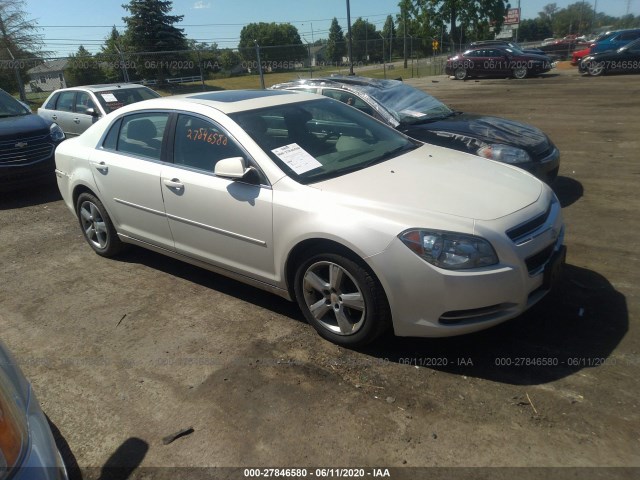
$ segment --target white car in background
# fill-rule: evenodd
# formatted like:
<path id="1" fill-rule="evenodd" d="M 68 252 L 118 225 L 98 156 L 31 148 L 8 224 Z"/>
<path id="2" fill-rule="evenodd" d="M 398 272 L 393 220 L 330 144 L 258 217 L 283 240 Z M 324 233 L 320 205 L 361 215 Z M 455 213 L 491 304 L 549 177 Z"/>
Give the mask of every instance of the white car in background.
<path id="1" fill-rule="evenodd" d="M 145 86 L 134 84 L 105 84 L 73 87 L 54 91 L 37 111 L 38 115 L 46 119 L 57 123 L 63 130 L 68 138 L 81 134 L 100 118 L 123 106 L 150 99 L 160 97 L 158 93 Z"/>
<path id="2" fill-rule="evenodd" d="M 545 295 L 557 279 L 565 257 L 564 230 L 560 204 L 550 188 L 523 170 L 452 150 L 421 143 L 336 100 L 311 94 L 282 91 L 226 91 L 156 99 L 124 107 L 102 119 L 80 137 L 66 141 L 56 151 L 57 181 L 66 205 L 77 217 L 86 240 L 96 253 L 108 257 L 118 254 L 126 243 L 138 245 L 228 276 L 297 301 L 306 318 L 324 338 L 347 347 L 367 344 L 391 327 L 398 336 L 442 336 L 464 334 L 493 326 L 522 313 Z"/>

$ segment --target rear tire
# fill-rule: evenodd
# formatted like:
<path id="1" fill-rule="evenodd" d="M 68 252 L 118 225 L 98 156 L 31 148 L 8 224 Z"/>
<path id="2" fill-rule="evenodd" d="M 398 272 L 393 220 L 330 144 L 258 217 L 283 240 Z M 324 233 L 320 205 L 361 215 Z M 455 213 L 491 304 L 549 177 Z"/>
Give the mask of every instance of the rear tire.
<path id="1" fill-rule="evenodd" d="M 358 347 L 368 344 L 380 336 L 391 325 L 391 313 L 385 293 L 377 278 L 359 263 L 336 253 L 312 253 L 310 257 L 299 265 L 295 275 L 294 286 L 296 299 L 306 319 L 322 337 L 334 343 L 347 347 Z"/>
<path id="2" fill-rule="evenodd" d="M 82 193 L 78 198 L 76 205 L 76 213 L 85 239 L 92 249 L 99 255 L 106 257 L 112 257 L 117 255 L 124 249 L 124 244 L 119 238 L 111 220 L 104 206 L 97 197 L 89 193 Z"/>

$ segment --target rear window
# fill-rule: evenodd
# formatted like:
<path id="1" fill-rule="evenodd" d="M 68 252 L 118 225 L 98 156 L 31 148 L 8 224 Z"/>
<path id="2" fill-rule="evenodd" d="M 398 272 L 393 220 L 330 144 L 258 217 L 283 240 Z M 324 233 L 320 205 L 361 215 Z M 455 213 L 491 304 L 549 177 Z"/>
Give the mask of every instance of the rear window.
<path id="1" fill-rule="evenodd" d="M 107 114 L 126 105 L 158 97 L 161 96 L 152 90 L 145 87 L 140 87 L 138 88 L 128 88 L 120 89 L 114 88 L 113 90 L 96 92 L 95 95 Z"/>

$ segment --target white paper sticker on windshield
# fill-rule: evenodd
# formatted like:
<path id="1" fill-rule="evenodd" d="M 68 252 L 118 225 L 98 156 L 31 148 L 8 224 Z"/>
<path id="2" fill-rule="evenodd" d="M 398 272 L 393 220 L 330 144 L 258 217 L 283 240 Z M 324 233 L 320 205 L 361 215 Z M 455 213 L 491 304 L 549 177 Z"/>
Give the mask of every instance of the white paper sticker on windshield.
<path id="1" fill-rule="evenodd" d="M 425 116 L 426 114 L 422 112 L 410 110 L 411 109 L 407 109 L 403 110 L 399 113 L 405 116 L 416 117 L 416 118 Z"/>
<path id="2" fill-rule="evenodd" d="M 113 93 L 104 93 L 100 95 L 102 96 L 102 98 L 108 103 L 118 102 L 118 100 Z"/>
<path id="3" fill-rule="evenodd" d="M 272 150 L 272 152 L 284 162 L 297 174 L 302 174 L 314 169 L 322 166 L 323 165 L 296 143 L 292 143 Z"/>

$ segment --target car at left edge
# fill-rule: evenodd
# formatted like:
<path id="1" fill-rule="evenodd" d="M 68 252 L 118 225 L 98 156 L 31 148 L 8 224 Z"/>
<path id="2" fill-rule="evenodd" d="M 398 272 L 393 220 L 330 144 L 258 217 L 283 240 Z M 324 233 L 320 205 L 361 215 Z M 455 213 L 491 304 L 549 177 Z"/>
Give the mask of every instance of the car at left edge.
<path id="1" fill-rule="evenodd" d="M 65 138 L 63 131 L 56 123 L 33 114 L 25 104 L 17 100 L 0 88 L 0 192 L 7 192 L 21 188 L 33 186 L 54 179 L 54 150 Z"/>
<path id="2" fill-rule="evenodd" d="M 16 361 L 4 344 L 0 340 L 0 480 L 67 480 L 67 472 L 65 466 L 57 447 L 47 419 L 41 409 L 37 398 L 30 384 L 24 376 Z"/>
<path id="3" fill-rule="evenodd" d="M 297 302 L 306 319 L 323 338 L 347 347 L 364 346 L 390 329 L 398 336 L 451 336 L 482 330 L 515 317 L 543 298 L 557 282 L 565 260 L 564 229 L 560 204 L 550 187 L 521 169 L 417 141 L 339 101 L 307 93 L 262 90 L 210 92 L 151 100 L 124 107 L 100 120 L 82 135 L 63 143 L 56 152 L 56 173 L 63 200 L 76 217 L 87 244 L 100 256 L 117 256 L 127 243 L 137 245 L 230 277 Z"/>

